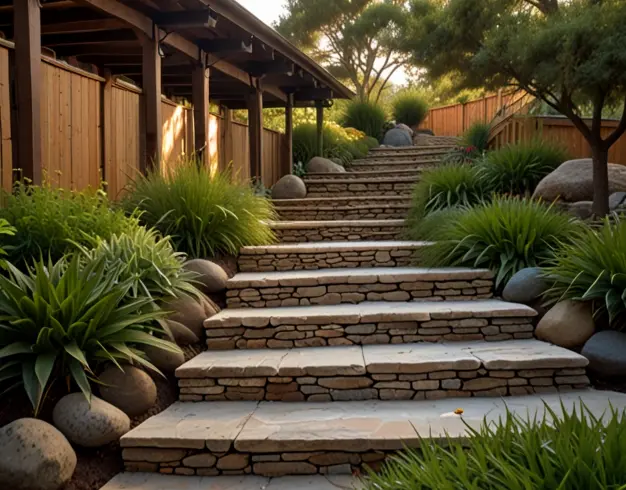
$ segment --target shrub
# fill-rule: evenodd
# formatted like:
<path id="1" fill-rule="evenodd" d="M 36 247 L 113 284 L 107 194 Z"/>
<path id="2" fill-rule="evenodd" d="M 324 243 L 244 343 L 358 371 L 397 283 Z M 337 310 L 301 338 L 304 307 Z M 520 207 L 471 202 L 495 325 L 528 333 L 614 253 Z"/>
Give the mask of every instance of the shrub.
<path id="1" fill-rule="evenodd" d="M 475 147 L 470 146 L 466 147 L 464 146 L 452 150 L 445 154 L 442 159 L 442 164 L 447 164 L 466 165 L 475 163 L 481 159 L 482 155 Z"/>
<path id="2" fill-rule="evenodd" d="M 193 161 L 179 163 L 167 177 L 154 172 L 133 182 L 121 205 L 131 214 L 137 208 L 141 213 L 141 222 L 151 228 L 155 228 L 164 236 L 170 236 L 175 249 L 194 258 L 207 258 L 222 253 L 236 255 L 242 246 L 267 244 L 274 240 L 274 235 L 267 222 L 275 218 L 274 209 L 270 201 L 263 197 L 256 196 L 250 185 L 234 183 L 224 174 L 213 175 Z"/>
<path id="3" fill-rule="evenodd" d="M 456 266 L 477 267 L 490 269 L 496 274 L 496 287 L 503 285 L 517 272 L 523 268 L 547 265 L 554 257 L 555 249 L 562 243 L 570 242 L 583 225 L 578 221 L 542 202 L 512 197 L 495 197 L 492 201 L 483 203 L 474 207 L 454 210 L 443 217 L 439 212 L 426 218 L 424 239 L 438 242 L 420 253 L 424 265 L 435 267 Z"/>
<path id="4" fill-rule="evenodd" d="M 5 219 L 0 219 L 0 237 L 4 235 L 5 236 L 12 236 L 15 234 L 15 230 Z M 0 257 L 6 256 L 6 252 L 0 245 Z M 0 267 L 3 269 L 6 265 L 5 261 L 0 259 Z"/>
<path id="5" fill-rule="evenodd" d="M 374 103 L 370 102 L 356 100 L 352 100 L 347 105 L 341 119 L 342 125 L 347 128 L 355 128 L 361 131 L 366 135 L 380 140 L 383 134 L 383 128 L 387 119 L 384 109 L 380 106 Z"/>
<path id="6" fill-rule="evenodd" d="M 448 208 L 459 206 L 471 206 L 480 202 L 484 199 L 486 194 L 483 185 L 475 168 L 468 165 L 457 165 L 449 164 L 424 171 L 418 184 L 414 187 L 411 208 L 409 215 L 409 225 L 412 234 L 416 239 L 420 234 L 419 225 L 423 218 L 428 214 Z"/>
<path id="7" fill-rule="evenodd" d="M 149 230 L 143 227 L 139 227 L 133 231 L 118 235 L 114 235 L 108 240 L 100 240 L 94 249 L 81 248 L 82 254 L 89 262 L 94 261 L 105 260 L 106 270 L 119 275 L 119 280 L 125 282 L 130 280 L 129 298 L 134 299 L 141 297 L 147 297 L 157 303 L 166 298 L 179 297 L 183 295 L 197 295 L 198 291 L 193 284 L 196 274 L 183 268 L 185 258 L 184 254 L 174 251 L 169 237 L 161 238 L 156 230 Z"/>
<path id="8" fill-rule="evenodd" d="M 624 330 L 626 326 L 626 222 L 623 218 L 615 217 L 615 224 L 607 219 L 599 230 L 586 228 L 570 243 L 563 246 L 555 256 L 553 261 L 545 270 L 554 284 L 547 294 L 547 298 L 553 301 L 558 301 L 566 299 L 589 301 L 593 303 L 595 315 L 603 322 L 618 330 Z"/>
<path id="9" fill-rule="evenodd" d="M 428 105 L 422 97 L 416 93 L 409 91 L 398 94 L 392 103 L 393 107 L 393 116 L 395 119 L 396 123 L 401 123 L 413 128 L 418 127 L 424 120 L 428 112 Z"/>
<path id="10" fill-rule="evenodd" d="M 369 149 L 376 148 L 379 146 L 379 141 L 375 138 L 368 136 L 366 136 L 363 140 Z"/>
<path id="11" fill-rule="evenodd" d="M 485 490 L 528 490 L 532 489 L 553 490 L 588 490 L 623 489 L 626 478 L 623 450 L 626 439 L 626 414 L 610 409 L 604 417 L 595 417 L 582 403 L 571 415 L 562 408 L 555 411 L 546 406 L 547 413 L 538 417 L 530 414 L 524 418 L 509 413 L 497 421 L 484 421 L 478 429 L 467 426 L 469 438 L 462 440 L 448 438 L 443 445 L 435 441 L 423 440 L 419 450 L 404 452 L 392 458 L 378 474 L 371 472 L 365 486 L 369 490 L 439 490 L 450 489 Z"/>
<path id="12" fill-rule="evenodd" d="M 351 128 L 345 129 L 332 124 L 325 124 L 323 131 L 323 157 L 329 159 L 336 158 L 340 160 L 344 166 L 348 165 L 356 158 L 362 158 L 364 155 L 360 149 L 352 146 L 353 142 L 363 138 L 363 133 L 357 131 Z M 317 156 L 317 130 L 316 125 L 307 123 L 298 126 L 294 128 L 293 139 L 293 155 L 294 161 L 300 161 L 306 165 L 313 157 Z"/>
<path id="13" fill-rule="evenodd" d="M 135 362 L 159 372 L 143 355 L 140 346 L 157 346 L 168 351 L 179 352 L 178 346 L 153 336 L 155 321 L 162 315 L 150 308 L 151 298 L 141 297 L 131 302 L 123 302 L 133 284 L 132 278 L 120 282 L 122 268 L 108 268 L 104 258 L 89 262 L 83 268 L 81 259 L 77 254 L 70 262 L 62 259 L 54 264 L 40 261 L 26 274 L 9 265 L 9 277 L 0 276 L 0 313 L 3 323 L 0 332 L 0 373 L 2 381 L 9 384 L 9 389 L 22 385 L 37 413 L 51 381 L 71 379 L 89 400 L 91 393 L 89 377 L 93 377 L 97 366 L 102 363 Z"/>
<path id="14" fill-rule="evenodd" d="M 568 159 L 566 152 L 559 147 L 552 144 L 537 140 L 529 143 L 521 143 L 513 145 L 488 153 L 481 166 L 482 176 L 488 186 L 495 192 L 519 195 L 531 195 L 541 180 Z"/>
<path id="15" fill-rule="evenodd" d="M 463 136 L 463 143 L 466 147 L 475 148 L 478 153 L 481 154 L 488 150 L 489 138 L 491 129 L 491 125 L 487 123 L 473 123 Z"/>
<path id="16" fill-rule="evenodd" d="M 128 218 L 122 210 L 112 210 L 105 193 L 92 191 L 76 192 L 53 188 L 49 186 L 27 188 L 23 185 L 17 185 L 13 194 L 5 196 L 4 206 L 0 211 L 0 218 L 4 218 L 14 226 L 15 234 L 3 240 L 6 245 L 9 261 L 21 266 L 30 263 L 32 259 L 49 258 L 55 261 L 74 250 L 76 244 L 88 246 L 97 238 L 108 239 L 114 234 L 119 234 L 137 228 L 137 219 L 131 214 Z"/>

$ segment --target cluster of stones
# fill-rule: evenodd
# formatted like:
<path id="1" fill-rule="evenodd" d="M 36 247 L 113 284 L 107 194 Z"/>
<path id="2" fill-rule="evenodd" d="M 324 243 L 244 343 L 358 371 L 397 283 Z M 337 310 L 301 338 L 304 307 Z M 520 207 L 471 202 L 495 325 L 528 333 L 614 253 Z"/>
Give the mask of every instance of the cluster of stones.
<path id="1" fill-rule="evenodd" d="M 123 450 L 126 471 L 141 472 L 158 472 L 164 474 L 208 476 L 253 474 L 262 476 L 330 474 L 349 474 L 362 471 L 367 467 L 372 467 L 382 462 L 392 451 L 340 452 L 317 451 L 313 452 L 271 452 L 262 454 L 246 453 L 237 451 L 223 452 L 208 452 L 200 448 L 149 449 L 143 448 L 127 448 Z"/>
<path id="2" fill-rule="evenodd" d="M 396 301 L 400 302 L 413 301 L 474 300 L 492 298 L 493 279 L 477 279 L 469 281 L 455 280 L 420 281 L 400 282 L 395 277 L 377 276 L 373 275 L 368 277 L 350 276 L 321 278 L 316 285 L 297 286 L 298 281 L 281 280 L 269 281 L 261 287 L 255 287 L 249 282 L 230 282 L 227 294 L 227 306 L 232 307 L 248 307 L 257 308 L 287 306 L 332 305 L 345 303 L 356 304 L 368 301 Z"/>
<path id="3" fill-rule="evenodd" d="M 407 247 L 403 248 L 398 246 L 386 247 L 382 250 L 368 249 L 361 249 L 347 245 L 340 248 L 336 247 L 328 251 L 313 246 L 309 249 L 285 249 L 283 254 L 270 247 L 258 247 L 243 249 L 238 261 L 239 270 L 243 272 L 258 272 L 309 270 L 347 268 L 360 267 L 364 268 L 379 267 L 397 267 L 410 265 L 415 248 Z"/>
<path id="4" fill-rule="evenodd" d="M 307 196 L 312 198 L 337 196 L 338 197 L 363 196 L 369 196 L 373 195 L 386 196 L 411 195 L 413 187 L 416 181 L 415 177 L 398 177 L 391 179 L 349 179 L 341 180 L 337 179 L 319 180 L 312 180 L 307 182 Z"/>
<path id="5" fill-rule="evenodd" d="M 330 241 L 385 240 L 389 241 L 401 239 L 405 233 L 404 222 L 400 220 L 380 221 L 338 221 L 324 222 L 310 221 L 277 223 L 273 225 L 275 234 L 280 241 L 286 243 L 296 243 Z"/>
<path id="6" fill-rule="evenodd" d="M 216 350 L 248 349 L 337 346 L 344 345 L 393 344 L 420 342 L 461 341 L 477 340 L 494 341 L 532 338 L 534 329 L 529 318 L 473 318 L 469 314 L 467 318 L 443 319 L 424 321 L 388 321 L 382 320 L 378 322 L 345 317 L 316 323 L 314 318 L 291 319 L 273 318 L 256 318 L 236 319 L 232 322 L 214 322 L 210 319 L 205 322 L 208 349 Z"/>

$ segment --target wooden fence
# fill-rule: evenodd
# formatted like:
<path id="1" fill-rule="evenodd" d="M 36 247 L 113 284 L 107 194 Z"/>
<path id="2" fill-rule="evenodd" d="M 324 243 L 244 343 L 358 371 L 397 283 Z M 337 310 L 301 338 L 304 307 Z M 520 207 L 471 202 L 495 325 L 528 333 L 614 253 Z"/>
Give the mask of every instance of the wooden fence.
<path id="1" fill-rule="evenodd" d="M 141 89 L 123 81 L 103 78 L 42 55 L 42 89 L 41 104 L 42 158 L 46 181 L 52 185 L 77 190 L 89 187 L 98 188 L 104 181 L 110 196 L 117 197 L 131 180 L 137 176 L 140 160 L 144 152 L 142 96 Z M 228 116 L 212 114 L 210 118 L 208 148 L 211 171 L 231 169 L 233 176 L 242 181 L 250 179 L 248 131 L 247 125 L 230 121 Z M 177 104 L 164 97 L 162 101 L 163 140 L 161 170 L 166 173 L 184 156 L 194 152 L 193 108 Z M 11 132 L 11 120 L 15 115 L 11 100 L 11 59 L 12 43 L 0 40 L 0 186 L 9 191 L 18 173 L 13 170 L 14 159 Z M 263 139 L 263 182 L 269 188 L 284 174 L 288 157 L 285 151 L 285 135 L 265 128 Z"/>

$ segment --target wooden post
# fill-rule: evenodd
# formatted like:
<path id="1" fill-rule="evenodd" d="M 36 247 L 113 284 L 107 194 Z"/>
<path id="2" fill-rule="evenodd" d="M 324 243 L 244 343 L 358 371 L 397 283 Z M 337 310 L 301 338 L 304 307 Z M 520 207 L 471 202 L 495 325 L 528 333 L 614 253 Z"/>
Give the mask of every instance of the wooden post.
<path id="1" fill-rule="evenodd" d="M 16 134 L 18 159 L 16 168 L 20 168 L 22 177 L 30 180 L 35 185 L 40 185 L 42 181 L 42 166 L 40 102 L 41 88 L 41 37 L 40 6 L 38 0 L 14 0 L 13 5 L 14 10 L 15 60 L 15 83 L 17 98 L 17 129 Z"/>
<path id="2" fill-rule="evenodd" d="M 112 145 L 113 123 L 112 104 L 113 78 L 110 71 L 106 70 L 104 76 L 105 82 L 102 88 L 102 120 L 103 142 L 102 146 L 103 168 L 103 173 L 102 178 L 107 184 L 107 190 L 115 197 L 119 191 L 118 187 L 117 176 L 113 170 L 114 160 L 114 153 Z"/>
<path id="3" fill-rule="evenodd" d="M 287 104 L 285 110 L 285 168 L 283 170 L 283 175 L 289 174 L 293 174 L 293 116 L 294 94 L 288 94 L 287 99 Z"/>
<path id="4" fill-rule="evenodd" d="M 317 134 L 317 155 L 321 157 L 323 156 L 323 136 L 324 114 L 324 109 L 321 101 L 316 101 L 316 112 Z"/>
<path id="5" fill-rule="evenodd" d="M 144 174 L 148 169 L 158 168 L 161 162 L 162 142 L 162 134 L 163 128 L 161 112 L 161 58 L 159 52 L 159 29 L 154 25 L 152 38 L 143 37 L 142 42 L 143 50 L 142 63 L 143 85 L 143 93 L 145 112 L 145 154 L 140 169 Z"/>
<path id="6" fill-rule="evenodd" d="M 225 106 L 223 123 L 224 145 L 224 168 L 230 167 L 230 171 L 232 172 L 232 166 L 234 155 L 232 132 L 233 111 Z"/>
<path id="7" fill-rule="evenodd" d="M 249 97 L 248 105 L 249 141 L 250 167 L 250 179 L 262 180 L 263 152 L 263 109 L 262 90 L 260 86 L 260 82 L 257 82 L 258 86 L 252 89 L 253 91 Z"/>
<path id="8" fill-rule="evenodd" d="M 210 156 L 209 145 L 209 71 L 204 60 L 193 67 L 192 75 L 192 97 L 194 113 L 194 138 L 195 140 L 194 149 L 199 163 L 208 168 Z"/>

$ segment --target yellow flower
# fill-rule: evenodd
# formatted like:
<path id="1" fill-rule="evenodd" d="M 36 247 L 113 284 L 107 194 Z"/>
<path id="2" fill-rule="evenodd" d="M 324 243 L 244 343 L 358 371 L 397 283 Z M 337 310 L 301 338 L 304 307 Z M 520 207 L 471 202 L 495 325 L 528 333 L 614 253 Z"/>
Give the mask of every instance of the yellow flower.
<path id="1" fill-rule="evenodd" d="M 462 415 L 464 412 L 465 411 L 461 408 L 458 408 L 453 412 L 457 415 Z"/>

